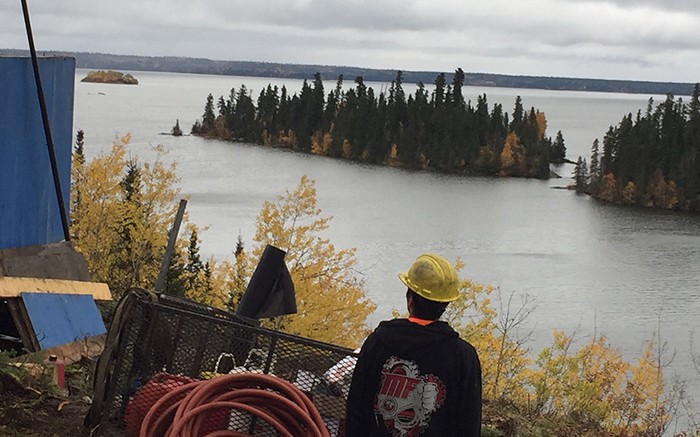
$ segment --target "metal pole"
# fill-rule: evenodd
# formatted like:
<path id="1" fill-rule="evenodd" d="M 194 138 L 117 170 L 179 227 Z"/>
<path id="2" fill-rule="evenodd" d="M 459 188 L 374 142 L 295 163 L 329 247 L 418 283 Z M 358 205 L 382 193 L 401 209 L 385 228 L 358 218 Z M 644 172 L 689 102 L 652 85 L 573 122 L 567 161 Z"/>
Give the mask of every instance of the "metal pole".
<path id="1" fill-rule="evenodd" d="M 172 256 L 182 220 L 186 208 L 187 200 L 181 198 L 175 220 L 169 234 L 169 239 L 164 256 L 160 272 L 155 284 L 155 291 L 161 294 L 164 290 L 167 275 L 170 265 L 170 261 Z"/>
<path id="2" fill-rule="evenodd" d="M 65 240 L 70 242 L 70 236 L 68 220 L 65 204 L 63 198 L 56 160 L 55 151 L 51 133 L 46 105 L 42 87 L 37 57 L 31 27 L 28 8 L 26 0 L 21 0 L 23 11 L 27 35 L 29 43 L 36 85 L 45 134 L 53 176 L 54 184 L 57 196 L 58 204 L 63 230 Z"/>

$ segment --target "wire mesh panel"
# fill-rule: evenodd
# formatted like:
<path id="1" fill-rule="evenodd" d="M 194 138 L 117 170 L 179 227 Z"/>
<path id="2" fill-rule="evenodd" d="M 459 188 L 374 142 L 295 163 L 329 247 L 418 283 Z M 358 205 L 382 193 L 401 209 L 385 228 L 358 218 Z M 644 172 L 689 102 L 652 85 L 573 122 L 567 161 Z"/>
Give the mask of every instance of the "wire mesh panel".
<path id="1" fill-rule="evenodd" d="M 138 436 L 144 418 L 154 423 L 162 416 L 165 424 L 170 406 L 184 399 L 193 387 L 224 374 L 266 374 L 280 378 L 302 391 L 314 404 L 331 436 L 342 436 L 346 399 L 356 355 L 348 349 L 262 328 L 252 321 L 227 312 L 166 296 L 148 299 L 137 295 L 119 328 L 118 343 L 111 362 L 109 375 L 104 382 L 104 406 L 100 415 L 98 434 L 104 436 Z M 224 407 L 210 411 L 204 418 L 199 432 L 204 435 L 214 430 L 225 429 L 263 436 L 278 436 L 277 431 L 269 424 L 244 411 Z M 152 433 L 156 436 L 161 425 L 154 425 Z"/>

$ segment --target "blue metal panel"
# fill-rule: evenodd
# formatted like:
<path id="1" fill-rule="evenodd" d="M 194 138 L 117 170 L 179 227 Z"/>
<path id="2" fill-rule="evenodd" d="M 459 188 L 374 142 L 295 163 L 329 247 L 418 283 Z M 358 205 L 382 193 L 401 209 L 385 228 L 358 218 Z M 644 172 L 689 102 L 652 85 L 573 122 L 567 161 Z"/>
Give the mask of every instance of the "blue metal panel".
<path id="1" fill-rule="evenodd" d="M 26 58 L 0 57 L 0 249 L 61 242 L 64 238 L 38 98 L 31 59 Z M 75 58 L 39 58 L 39 65 L 65 205 L 69 206 L 73 110 L 75 75 Z"/>
<path id="2" fill-rule="evenodd" d="M 89 337 L 107 333 L 98 309 L 91 295 L 40 293 L 34 293 L 24 292 L 21 296 L 41 349 L 46 349 L 51 347 L 69 343 Z"/>

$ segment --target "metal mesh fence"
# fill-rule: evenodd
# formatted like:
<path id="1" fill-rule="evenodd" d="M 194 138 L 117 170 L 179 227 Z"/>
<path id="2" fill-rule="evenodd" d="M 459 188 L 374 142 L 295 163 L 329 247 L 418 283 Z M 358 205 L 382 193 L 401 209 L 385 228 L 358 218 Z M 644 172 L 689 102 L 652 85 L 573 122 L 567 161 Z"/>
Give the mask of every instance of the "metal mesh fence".
<path id="1" fill-rule="evenodd" d="M 345 403 L 356 354 L 348 349 L 270 330 L 256 326 L 256 322 L 238 317 L 234 314 L 179 299 L 161 295 L 156 298 L 136 295 L 119 329 L 117 346 L 112 355 L 109 373 L 104 382 L 104 401 L 97 434 L 108 437 L 137 436 L 142 421 L 148 410 L 164 395 L 192 381 L 209 379 L 223 373 L 255 372 L 273 375 L 292 383 L 306 394 L 318 409 L 331 436 L 343 436 Z M 209 416 L 202 428 L 206 433 L 216 429 L 227 429 L 262 436 L 277 436 L 276 431 L 266 424 L 241 411 L 220 410 Z"/>

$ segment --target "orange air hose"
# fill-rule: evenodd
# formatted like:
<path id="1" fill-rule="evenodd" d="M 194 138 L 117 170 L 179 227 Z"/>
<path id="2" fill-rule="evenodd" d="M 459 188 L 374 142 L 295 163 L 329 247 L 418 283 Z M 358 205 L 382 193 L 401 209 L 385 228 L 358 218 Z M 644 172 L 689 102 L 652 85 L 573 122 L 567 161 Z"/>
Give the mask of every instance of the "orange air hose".
<path id="1" fill-rule="evenodd" d="M 306 395 L 290 382 L 270 375 L 254 373 L 239 373 L 219 376 L 212 379 L 192 382 L 174 389 L 162 396 L 149 410 L 144 418 L 140 428 L 140 437 L 251 437 L 251 434 L 227 429 L 231 410 L 240 411 L 268 424 L 282 437 L 331 437 L 318 411 Z M 210 429 L 212 422 L 217 423 L 221 429 Z M 218 416 L 217 420 L 210 419 Z"/>

